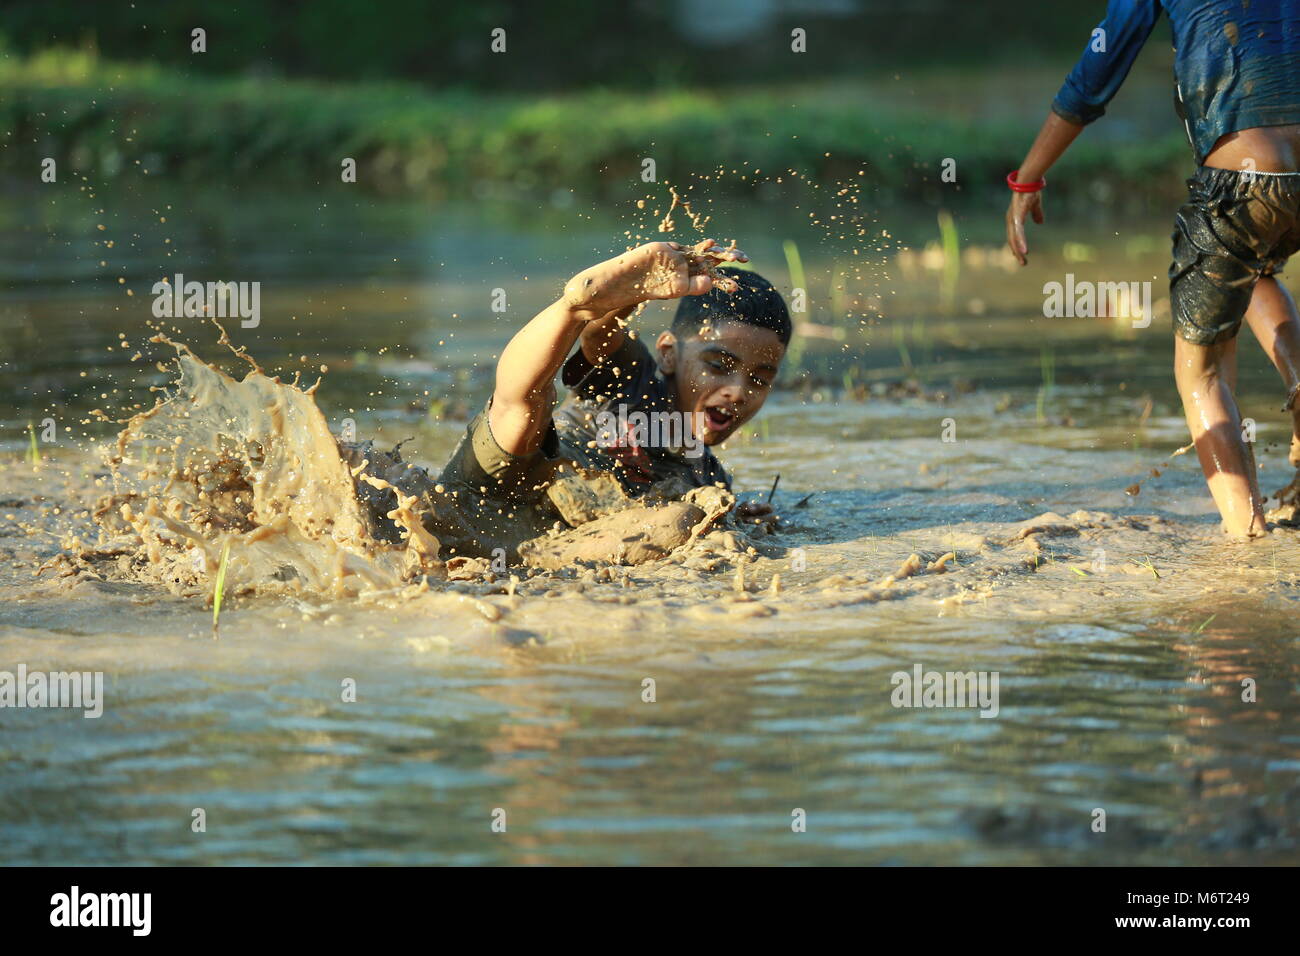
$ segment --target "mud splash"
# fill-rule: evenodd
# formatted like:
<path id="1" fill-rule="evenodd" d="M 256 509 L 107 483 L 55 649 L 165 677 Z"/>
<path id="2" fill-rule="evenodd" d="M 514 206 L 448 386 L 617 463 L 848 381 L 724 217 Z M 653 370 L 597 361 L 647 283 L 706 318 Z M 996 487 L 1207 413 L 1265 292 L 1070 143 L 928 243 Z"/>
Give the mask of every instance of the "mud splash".
<path id="1" fill-rule="evenodd" d="M 113 492 L 101 497 L 93 511 L 99 539 L 89 546 L 75 536 L 67 539 L 59 561 L 139 583 L 164 586 L 176 594 L 211 598 L 221 554 L 228 548 L 226 592 L 238 595 L 291 595 L 332 599 L 377 593 L 416 596 L 438 581 L 494 580 L 504 569 L 487 555 L 499 548 L 519 558 L 525 574 L 602 565 L 624 566 L 686 560 L 716 526 L 756 554 L 765 526 L 742 527 L 729 521 L 736 498 L 722 488 L 662 489 L 647 501 L 629 499 L 611 476 L 563 465 L 548 491 L 548 506 L 560 519 L 543 531 L 540 515 L 520 513 L 516 522 L 496 519 L 497 536 L 470 517 L 461 489 L 443 488 L 426 470 L 403 462 L 397 449 L 384 453 L 369 443 L 343 443 L 333 435 L 314 397 L 319 383 L 304 389 L 266 374 L 246 351 L 232 347 L 223 330 L 220 341 L 251 368 L 239 381 L 201 360 L 187 346 L 159 333 L 151 341 L 174 349 L 179 376 L 153 408 L 128 420 L 108 459 Z"/>
<path id="2" fill-rule="evenodd" d="M 691 200 L 682 197 L 674 186 L 669 185 L 670 199 L 670 205 L 660 221 L 658 228 L 659 232 L 674 232 L 677 224 L 672 214 L 680 207 L 690 221 L 693 228 L 699 232 L 703 232 L 711 217 L 702 213 L 693 212 L 691 206 Z"/>
<path id="3" fill-rule="evenodd" d="M 93 514 L 102 532 L 97 550 L 131 554 L 130 575 L 141 581 L 164 584 L 177 593 L 210 592 L 222 549 L 229 544 L 228 587 L 232 593 L 313 593 L 337 597 L 369 589 L 398 587 L 417 571 L 434 571 L 437 548 L 410 514 L 398 507 L 392 517 L 408 534 L 399 545 L 381 541 L 355 491 L 356 476 L 347 468 L 311 389 L 302 389 L 267 375 L 245 351 L 233 350 L 251 369 L 240 382 L 199 359 L 188 347 L 159 334 L 152 341 L 175 349 L 179 374 L 170 394 L 128 422 L 109 461 L 114 491 L 100 500 Z"/>

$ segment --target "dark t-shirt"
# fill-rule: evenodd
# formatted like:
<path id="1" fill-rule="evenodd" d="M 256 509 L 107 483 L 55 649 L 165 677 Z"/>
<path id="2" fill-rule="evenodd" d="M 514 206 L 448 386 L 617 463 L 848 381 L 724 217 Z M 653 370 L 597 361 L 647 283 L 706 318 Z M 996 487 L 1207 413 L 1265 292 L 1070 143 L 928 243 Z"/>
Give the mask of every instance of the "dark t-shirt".
<path id="1" fill-rule="evenodd" d="M 640 340 L 627 336 L 616 352 L 594 367 L 579 347 L 562 368 L 561 381 L 572 393 L 553 414 L 562 454 L 581 465 L 611 472 L 631 495 L 641 494 L 653 484 L 676 478 L 693 488 L 720 482 L 730 488 L 730 478 L 710 449 L 689 434 L 689 423 L 675 409 L 669 387 L 650 352 Z"/>
<path id="2" fill-rule="evenodd" d="M 354 458 L 371 460 L 370 471 L 424 500 L 426 528 L 441 541 L 445 553 L 488 556 L 498 546 L 513 554 L 520 542 L 544 534 L 558 516 L 570 521 L 584 508 L 564 508 L 553 499 L 557 482 L 575 479 L 565 460 L 587 469 L 612 474 L 629 496 L 638 497 L 653 489 L 672 498 L 692 488 L 720 482 L 730 488 L 730 478 L 709 449 L 698 442 L 662 444 L 663 428 L 644 437 L 619 433 L 620 424 L 635 421 L 634 413 L 662 415 L 675 412 L 668 387 L 647 348 L 629 337 L 613 356 L 594 368 L 579 350 L 563 366 L 562 379 L 572 393 L 556 411 L 538 449 L 526 455 L 514 455 L 501 448 L 490 431 L 489 405 L 471 422 L 436 483 L 420 469 L 408 469 L 396 454 L 384 457 L 387 468 L 378 467 L 381 457 L 370 447 L 355 450 Z M 378 523 L 396 505 L 391 491 L 383 490 L 369 503 Z"/>

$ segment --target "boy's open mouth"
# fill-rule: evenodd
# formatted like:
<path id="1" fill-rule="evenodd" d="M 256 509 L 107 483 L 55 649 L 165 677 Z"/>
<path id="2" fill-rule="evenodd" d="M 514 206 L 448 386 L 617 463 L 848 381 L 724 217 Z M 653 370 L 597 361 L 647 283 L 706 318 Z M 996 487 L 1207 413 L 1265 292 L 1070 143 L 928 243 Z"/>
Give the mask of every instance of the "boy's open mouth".
<path id="1" fill-rule="evenodd" d="M 736 417 L 734 410 L 721 406 L 707 406 L 704 410 L 705 423 L 710 431 L 719 432 L 724 431 L 731 427 Z"/>

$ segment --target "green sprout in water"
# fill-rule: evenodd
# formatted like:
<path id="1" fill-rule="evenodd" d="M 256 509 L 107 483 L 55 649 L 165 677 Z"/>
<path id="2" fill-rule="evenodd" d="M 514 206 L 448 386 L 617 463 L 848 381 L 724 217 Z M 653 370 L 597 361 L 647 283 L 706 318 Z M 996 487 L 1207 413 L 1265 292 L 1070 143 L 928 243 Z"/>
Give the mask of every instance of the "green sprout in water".
<path id="1" fill-rule="evenodd" d="M 228 538 L 223 547 L 214 588 L 213 609 L 213 634 L 217 635 L 219 627 L 219 618 L 223 597 L 225 580 L 230 544 Z"/>
<path id="2" fill-rule="evenodd" d="M 807 288 L 806 279 L 799 250 L 793 239 L 786 239 L 783 243 L 783 249 L 787 263 L 792 289 L 802 289 L 806 300 Z M 787 355 L 791 368 L 800 369 L 805 343 L 803 336 L 794 335 L 790 343 Z"/>
<path id="3" fill-rule="evenodd" d="M 1045 419 L 1045 406 L 1046 398 L 1054 387 L 1055 381 L 1055 370 L 1054 351 L 1048 347 L 1044 347 L 1040 354 L 1040 365 L 1042 377 L 1042 384 L 1038 390 L 1037 401 L 1037 421 L 1041 424 Z"/>
<path id="4" fill-rule="evenodd" d="M 893 327 L 893 337 L 894 343 L 898 351 L 903 368 L 909 375 L 913 370 L 913 365 L 910 353 L 906 343 L 906 332 L 904 328 L 901 324 L 896 322 Z"/>
<path id="5" fill-rule="evenodd" d="M 33 423 L 29 420 L 28 425 L 28 430 L 30 442 L 28 452 L 28 462 L 35 468 L 40 462 L 40 457 Z"/>
<path id="6" fill-rule="evenodd" d="M 923 316 L 919 316 L 912 321 L 911 336 L 913 343 L 917 345 L 920 351 L 923 364 L 933 364 L 934 358 L 933 339 L 926 320 Z"/>
<path id="7" fill-rule="evenodd" d="M 953 217 L 947 210 L 940 210 L 938 214 L 938 222 L 944 256 L 943 274 L 941 288 L 941 304 L 945 312 L 951 312 L 955 301 L 956 289 L 960 274 L 960 258 L 958 236 Z"/>

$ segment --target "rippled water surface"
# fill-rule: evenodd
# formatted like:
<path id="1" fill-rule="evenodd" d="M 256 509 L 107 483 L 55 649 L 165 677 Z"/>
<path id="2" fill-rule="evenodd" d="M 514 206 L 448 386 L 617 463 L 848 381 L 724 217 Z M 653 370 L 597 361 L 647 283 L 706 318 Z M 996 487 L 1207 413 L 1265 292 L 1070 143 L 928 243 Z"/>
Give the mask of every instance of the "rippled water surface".
<path id="1" fill-rule="evenodd" d="M 1162 297 L 1164 224 L 1116 227 L 1041 232 L 1041 254 L 1023 275 L 972 254 L 947 292 L 940 272 L 881 253 L 883 316 L 864 333 L 810 340 L 805 367 L 723 454 L 744 496 L 764 496 L 778 472 L 782 555 L 756 561 L 750 576 L 763 586 L 780 573 L 784 590 L 737 603 L 730 572 L 690 580 L 633 568 L 628 583 L 530 579 L 516 596 L 477 592 L 503 614 L 489 622 L 456 593 L 399 603 L 231 600 L 214 641 L 209 608 L 141 585 L 33 576 L 67 531 L 85 531 L 99 467 L 95 444 L 115 431 L 86 413 L 147 406 L 164 373 L 129 357 L 145 345 L 150 285 L 166 270 L 263 280 L 263 327 L 231 335 L 285 374 L 329 366 L 318 396 L 328 418 L 406 446 L 418 462 L 439 465 L 487 391 L 491 356 L 569 272 L 616 247 L 623 222 L 562 204 L 536 216 L 493 206 L 418 209 L 391 202 L 330 209 L 277 196 L 229 210 L 214 196 L 108 210 L 119 254 L 99 250 L 94 203 L 47 205 L 11 195 L 2 228 L 7 287 L 0 297 L 5 464 L 0 472 L 0 669 L 103 670 L 107 687 L 102 719 L 59 710 L 0 710 L 0 861 L 35 863 L 1294 863 L 1300 838 L 1300 662 L 1296 620 L 1300 542 L 1288 530 L 1250 546 L 1225 543 L 1191 455 L 1148 478 L 1186 436 L 1170 379 L 1167 307 L 1145 331 L 1108 320 L 1044 320 L 1041 285 L 1065 275 L 1153 278 Z M 923 670 L 998 672 L 1000 712 L 892 706 L 892 674 Z M 1257 453 L 1268 492 L 1290 480 L 1278 385 L 1255 346 L 1243 343 L 1243 410 L 1259 422 Z M 720 223 L 755 253 L 755 266 L 789 287 L 781 239 L 797 237 L 811 276 L 843 255 L 781 217 L 749 215 Z M 66 428 L 38 469 L 23 462 L 27 424 L 53 415 Z M 997 226 L 970 213 L 956 221 L 965 247 L 994 250 Z M 929 562 L 953 550 L 953 565 L 881 587 L 912 552 Z M 938 235 L 931 212 L 901 239 L 918 250 Z M 194 322 L 187 340 L 217 359 L 213 334 Z M 816 296 L 812 322 L 833 327 L 837 317 Z M 495 287 L 508 289 L 508 313 L 486 310 Z M 191 831 L 194 808 L 206 811 L 206 833 Z M 342 702 L 343 681 L 355 680 L 356 702 Z"/>

